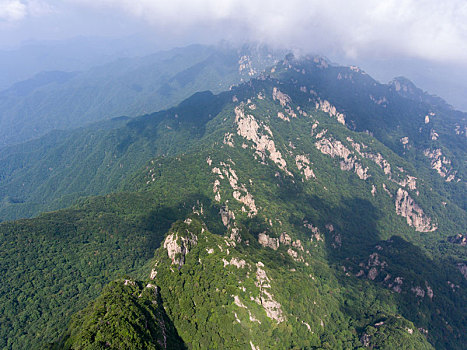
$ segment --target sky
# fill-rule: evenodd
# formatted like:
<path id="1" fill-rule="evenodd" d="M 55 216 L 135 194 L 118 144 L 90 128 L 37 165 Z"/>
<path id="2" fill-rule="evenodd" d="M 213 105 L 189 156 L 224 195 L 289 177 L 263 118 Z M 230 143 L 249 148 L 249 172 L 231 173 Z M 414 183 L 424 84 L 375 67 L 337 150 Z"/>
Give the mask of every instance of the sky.
<path id="1" fill-rule="evenodd" d="M 121 37 L 138 33 L 152 39 L 160 49 L 195 43 L 214 43 L 224 40 L 240 43 L 245 41 L 262 42 L 274 47 L 293 49 L 297 52 L 310 52 L 320 54 L 344 64 L 359 63 L 368 65 L 380 79 L 387 79 L 394 69 L 383 70 L 385 65 L 397 68 L 397 64 L 389 63 L 392 59 L 401 64 L 401 72 L 420 76 L 420 80 L 432 70 L 448 84 L 467 87 L 461 80 L 467 77 L 467 0 L 387 0 L 381 1 L 361 0 L 149 0 L 0 0 L 0 50 L 16 47 L 32 40 L 61 40 L 79 36 Z M 461 70 L 463 74 L 442 73 L 439 69 L 448 66 L 453 67 L 452 72 Z M 421 62 L 422 70 L 416 73 L 417 62 Z M 404 66 L 402 62 L 409 62 L 410 69 Z"/>

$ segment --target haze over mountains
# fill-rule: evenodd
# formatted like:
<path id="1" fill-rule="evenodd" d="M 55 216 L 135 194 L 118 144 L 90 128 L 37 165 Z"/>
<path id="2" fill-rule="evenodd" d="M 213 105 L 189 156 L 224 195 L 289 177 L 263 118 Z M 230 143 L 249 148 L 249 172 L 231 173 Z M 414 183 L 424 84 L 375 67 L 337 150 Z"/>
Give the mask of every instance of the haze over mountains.
<path id="1" fill-rule="evenodd" d="M 382 85 L 358 67 L 339 66 L 320 56 L 287 54 L 247 45 L 240 49 L 193 46 L 138 59 L 121 60 L 83 73 L 42 75 L 10 90 L 4 99 L 24 107 L 38 94 L 52 112 L 61 101 L 66 113 L 42 114 L 33 107 L 38 123 L 49 118 L 40 138 L 2 148 L 0 162 L 1 220 L 35 217 L 0 223 L 1 270 L 3 278 L 0 290 L 1 348 L 101 349 L 110 348 L 140 349 L 269 348 L 350 349 L 373 348 L 396 349 L 462 349 L 466 341 L 466 236 L 467 116 L 439 98 L 428 94 L 403 77 Z M 83 126 L 77 129 L 50 132 L 59 122 L 62 127 Z M 94 76 L 94 94 L 87 94 L 85 88 Z M 73 106 L 82 108 L 83 120 L 78 120 Z M 25 140 L 36 136 L 24 133 L 17 137 Z"/>
<path id="2" fill-rule="evenodd" d="M 281 51 L 274 51 L 258 45 L 238 49 L 226 46 L 220 47 L 194 45 L 189 47 L 161 52 L 148 56 L 132 58 L 124 58 L 80 72 L 76 71 L 68 72 L 54 71 L 42 72 L 25 81 L 19 82 L 0 93 L 0 146 L 23 142 L 41 136 L 54 129 L 68 129 L 85 125 L 93 122 L 123 115 L 134 116 L 159 110 L 180 102 L 195 92 L 208 89 L 217 92 L 227 89 L 232 85 L 249 79 L 279 59 Z"/>
<path id="3" fill-rule="evenodd" d="M 467 5 L 463 0 L 425 1 L 257 0 L 0 0 L 0 350 L 283 349 L 323 349 L 464 350 L 467 339 Z"/>
<path id="4" fill-rule="evenodd" d="M 208 89 L 218 92 L 227 87 L 224 82 L 232 79 L 222 77 L 226 69 L 234 69 L 237 62 L 224 60 L 213 72 L 203 72 L 201 65 L 216 49 L 220 55 L 232 55 L 233 48 L 223 44 L 223 50 L 218 46 L 192 47 L 193 51 L 179 50 L 185 58 L 179 57 L 177 62 L 164 66 L 177 52 L 177 48 L 165 52 L 157 51 L 153 39 L 137 35 L 122 39 L 108 39 L 96 37 L 80 38 L 51 42 L 40 42 L 24 45 L 14 50 L 0 51 L 0 140 L 0 146 L 23 142 L 38 137 L 51 130 L 78 127 L 94 121 L 125 115 L 134 116 L 168 107 L 197 91 Z M 467 87 L 462 85 L 467 73 L 461 65 L 437 63 L 415 58 L 393 57 L 385 59 L 369 58 L 351 59 L 331 53 L 330 58 L 338 63 L 346 62 L 360 66 L 382 83 L 390 82 L 395 76 L 406 76 L 424 90 L 442 97 L 457 109 L 466 110 L 465 98 Z M 191 66 L 199 70 L 197 74 L 207 74 L 208 78 L 196 82 L 197 86 L 183 86 L 174 75 Z M 263 54 L 270 53 L 275 60 L 281 58 L 287 50 L 274 50 L 262 45 Z M 217 87 L 206 83 L 215 78 L 220 79 Z M 132 97 L 132 102 L 123 105 L 119 102 Z M 164 84 L 168 84 L 170 91 L 162 89 Z M 250 47 L 261 47 L 257 43 Z M 263 65 L 268 62 L 265 55 Z M 148 56 L 149 52 L 157 52 Z M 236 74 L 231 70 L 228 74 Z M 107 102 L 100 105 L 99 101 Z"/>

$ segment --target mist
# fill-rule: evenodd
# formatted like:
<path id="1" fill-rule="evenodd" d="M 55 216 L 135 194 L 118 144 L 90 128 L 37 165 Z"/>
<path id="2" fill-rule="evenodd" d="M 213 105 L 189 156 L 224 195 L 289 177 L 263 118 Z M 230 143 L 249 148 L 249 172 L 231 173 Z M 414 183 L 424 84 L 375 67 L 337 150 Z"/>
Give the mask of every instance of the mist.
<path id="1" fill-rule="evenodd" d="M 126 55 L 146 54 L 160 50 L 193 43 L 214 44 L 224 40 L 236 44 L 247 42 L 261 42 L 276 48 L 283 48 L 299 52 L 320 54 L 340 64 L 356 64 L 384 83 L 396 76 L 405 75 L 423 89 L 444 98 L 456 107 L 467 111 L 467 79 L 467 2 L 453 0 L 440 2 L 431 0 L 413 1 L 409 0 L 397 1 L 371 2 L 360 0 L 345 2 L 333 0 L 321 1 L 292 0 L 288 1 L 204 0 L 185 1 L 123 0 L 0 0 L 0 50 L 17 50 L 32 42 L 57 41 L 68 41 L 74 37 L 103 38 L 114 41 L 109 47 L 119 48 L 103 52 L 95 46 L 83 47 L 80 53 L 75 53 L 76 60 L 81 61 L 80 56 L 89 55 L 86 50 L 100 57 L 89 64 Z M 137 47 L 130 41 L 122 39 L 139 37 L 141 44 Z M 45 69 L 53 69 L 53 57 L 40 59 L 50 61 Z M 54 69 L 67 69 L 62 63 Z M 69 70 L 82 68 L 78 65 L 70 66 Z M 115 45 L 115 40 L 124 44 Z"/>

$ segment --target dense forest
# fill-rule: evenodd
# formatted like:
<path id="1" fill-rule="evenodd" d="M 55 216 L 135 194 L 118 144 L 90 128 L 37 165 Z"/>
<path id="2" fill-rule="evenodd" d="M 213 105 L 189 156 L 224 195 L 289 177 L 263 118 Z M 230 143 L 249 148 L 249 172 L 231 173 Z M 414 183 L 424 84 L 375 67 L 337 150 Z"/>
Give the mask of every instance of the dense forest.
<path id="1" fill-rule="evenodd" d="M 3 218 L 38 216 L 0 223 L 1 273 L 0 299 L 1 349 L 45 348 L 56 349 L 200 349 L 210 348 L 359 349 L 463 349 L 466 342 L 466 247 L 461 238 L 467 226 L 466 201 L 466 115 L 417 90 L 400 88 L 409 82 L 399 79 L 385 86 L 355 67 L 338 67 L 319 57 L 294 58 L 291 54 L 259 76 L 219 94 L 198 93 L 173 108 L 135 118 L 123 118 L 72 131 L 49 134 L 40 139 L 6 149 L 0 163 Z M 23 198 L 12 198 L 22 188 Z M 39 214 L 44 208 L 56 211 Z"/>

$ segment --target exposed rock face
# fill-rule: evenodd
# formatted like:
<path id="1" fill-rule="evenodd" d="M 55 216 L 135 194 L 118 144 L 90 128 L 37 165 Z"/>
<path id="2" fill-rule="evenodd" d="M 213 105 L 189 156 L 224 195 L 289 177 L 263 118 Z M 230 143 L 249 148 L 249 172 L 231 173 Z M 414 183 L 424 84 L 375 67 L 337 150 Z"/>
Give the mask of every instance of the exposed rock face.
<path id="1" fill-rule="evenodd" d="M 349 136 L 347 139 L 350 143 L 351 141 L 352 146 L 359 155 L 363 157 L 371 160 L 380 167 L 383 171 L 386 176 L 392 181 L 399 184 L 400 186 L 407 187 L 412 190 L 416 190 L 416 177 L 408 175 L 404 175 L 404 179 L 400 180 L 393 179 L 393 175 L 390 163 L 379 153 L 373 153 L 363 151 L 368 147 L 361 143 L 354 142 Z M 398 169 L 402 173 L 405 171 L 401 168 Z"/>
<path id="2" fill-rule="evenodd" d="M 227 228 L 230 224 L 231 219 L 232 221 L 235 220 L 235 215 L 233 212 L 229 210 L 227 206 L 223 207 L 221 207 L 220 212 L 222 222 Z"/>
<path id="3" fill-rule="evenodd" d="M 298 117 L 292 108 L 289 104 L 291 102 L 291 98 L 286 94 L 281 92 L 277 87 L 274 87 L 273 90 L 272 96 L 274 101 L 278 100 L 280 104 L 284 109 L 289 116 L 293 118 L 294 118 Z M 283 120 L 290 121 L 290 119 L 282 113 L 280 111 L 277 116 Z"/>
<path id="4" fill-rule="evenodd" d="M 414 227 L 416 231 L 423 232 L 429 232 L 434 231 L 438 228 L 431 223 L 431 219 L 425 215 L 423 211 L 413 200 L 406 191 L 401 188 L 399 188 L 396 195 L 395 205 L 397 214 L 406 218 L 408 225 Z"/>
<path id="5" fill-rule="evenodd" d="M 423 298 L 425 296 L 425 292 L 420 286 L 417 286 L 412 288 L 411 287 L 411 291 L 418 297 Z"/>
<path id="6" fill-rule="evenodd" d="M 415 190 L 417 189 L 416 184 L 416 180 L 417 178 L 413 176 L 407 175 L 404 179 L 398 182 L 397 182 L 400 186 L 407 187 L 411 190 Z"/>
<path id="7" fill-rule="evenodd" d="M 433 150 L 427 149 L 423 152 L 425 156 L 431 159 L 431 168 L 437 171 L 438 174 L 445 179 L 446 182 L 450 182 L 456 179 L 455 177 L 458 171 L 454 171 L 451 166 L 451 161 L 445 157 L 442 153 L 441 149 L 435 149 Z"/>
<path id="8" fill-rule="evenodd" d="M 272 94 L 273 100 L 278 100 L 281 106 L 283 107 L 287 106 L 287 104 L 291 102 L 291 98 L 286 94 L 283 93 L 276 87 L 273 88 L 273 92 Z"/>
<path id="9" fill-rule="evenodd" d="M 379 153 L 374 154 L 369 152 L 364 152 L 361 150 L 367 146 L 352 142 L 352 145 L 360 155 L 373 161 L 383 170 L 384 174 L 389 175 L 391 175 L 391 166 L 389 162 L 383 158 L 383 156 Z"/>
<path id="10" fill-rule="evenodd" d="M 169 257 L 172 261 L 172 264 L 179 265 L 179 269 L 183 265 L 185 261 L 185 257 L 189 252 L 191 248 L 197 245 L 198 237 L 192 233 L 188 231 L 182 235 L 178 233 L 173 233 L 168 235 L 164 241 L 163 246 L 167 251 Z"/>
<path id="11" fill-rule="evenodd" d="M 374 267 L 373 267 L 369 270 L 368 274 L 368 278 L 371 280 L 373 280 L 377 277 L 378 273 L 378 270 Z"/>
<path id="12" fill-rule="evenodd" d="M 232 258 L 230 262 L 230 265 L 236 266 L 238 268 L 244 268 L 246 265 L 246 261 L 242 259 L 234 258 Z"/>
<path id="13" fill-rule="evenodd" d="M 253 197 L 248 191 L 245 185 L 240 183 L 237 175 L 235 170 L 228 164 L 222 162 L 220 163 L 222 170 L 216 167 L 215 166 L 212 170 L 213 173 L 218 175 L 219 179 L 223 179 L 227 178 L 231 187 L 233 190 L 232 196 L 238 201 L 244 204 L 249 210 L 249 216 L 253 216 L 257 214 L 258 211 Z M 215 195 L 215 200 L 219 202 L 221 198 L 219 190 L 220 185 L 220 181 L 216 179 L 213 185 L 213 191 Z M 222 209 L 221 211 L 222 220 L 225 226 L 227 226 L 229 221 L 229 217 L 222 213 Z M 231 160 L 229 161 L 233 164 Z"/>
<path id="14" fill-rule="evenodd" d="M 305 227 L 311 230 L 312 234 L 311 242 L 312 240 L 313 242 L 313 238 L 317 241 L 322 241 L 323 239 L 319 231 L 318 227 L 312 226 L 314 225 L 305 220 L 303 223 L 304 227 Z"/>
<path id="15" fill-rule="evenodd" d="M 402 289 L 403 282 L 403 278 L 401 277 L 396 277 L 393 282 L 388 284 L 388 288 L 392 289 L 393 291 L 397 293 L 401 293 Z M 387 276 L 385 279 L 385 283 L 386 281 L 386 280 Z M 389 281 L 389 278 L 388 279 Z"/>
<path id="16" fill-rule="evenodd" d="M 292 174 L 287 169 L 286 162 L 283 158 L 281 153 L 276 149 L 276 145 L 272 139 L 273 136 L 271 130 L 266 126 L 258 123 L 252 115 L 245 115 L 243 108 L 243 106 L 237 106 L 235 110 L 236 117 L 235 121 L 237 125 L 237 133 L 246 139 L 252 141 L 255 145 L 256 152 L 264 161 L 268 153 L 270 159 L 281 169 L 290 175 Z M 265 133 L 260 132 L 261 128 Z"/>
<path id="17" fill-rule="evenodd" d="M 427 282 L 425 280 L 425 284 L 427 292 L 428 293 L 426 293 L 429 298 L 432 299 L 433 299 L 434 294 L 433 289 L 429 286 Z"/>
<path id="18" fill-rule="evenodd" d="M 326 100 L 323 101 L 319 99 L 316 103 L 315 108 L 322 111 L 326 113 L 331 117 L 336 117 L 337 121 L 342 124 L 345 125 L 345 115 L 337 111 L 336 107 L 330 104 L 330 102 Z"/>
<path id="19" fill-rule="evenodd" d="M 251 350 L 260 350 L 260 349 L 259 345 L 258 347 L 253 344 L 251 340 L 250 342 Z"/>
<path id="20" fill-rule="evenodd" d="M 392 193 L 389 191 L 386 185 L 386 184 L 383 183 L 382 186 L 384 191 L 391 197 L 393 197 Z"/>
<path id="21" fill-rule="evenodd" d="M 316 178 L 316 177 L 313 171 L 310 166 L 310 162 L 308 158 L 304 155 L 297 155 L 295 159 L 296 161 L 297 168 L 302 171 L 304 176 L 305 176 L 306 181 L 312 178 Z"/>
<path id="22" fill-rule="evenodd" d="M 280 239 L 280 243 L 286 245 L 290 245 L 292 240 L 291 239 L 291 238 L 287 233 L 283 232 L 280 236 L 279 241 Z"/>
<path id="23" fill-rule="evenodd" d="M 221 198 L 219 190 L 220 184 L 220 182 L 217 178 L 214 182 L 213 187 L 213 191 L 215 195 L 215 200 L 218 202 L 220 202 Z"/>
<path id="24" fill-rule="evenodd" d="M 409 143 L 409 137 L 404 137 L 400 139 L 401 144 L 402 144 L 404 149 L 410 149 L 411 147 L 411 145 Z"/>
<path id="25" fill-rule="evenodd" d="M 449 243 L 458 244 L 462 246 L 467 246 L 467 235 L 463 234 L 457 234 L 457 235 L 449 237 L 448 238 Z"/>
<path id="26" fill-rule="evenodd" d="M 256 265 L 257 269 L 256 273 L 257 281 L 255 282 L 256 286 L 260 289 L 260 298 L 261 299 L 257 300 L 258 304 L 262 305 L 266 312 L 267 317 L 279 323 L 286 321 L 284 316 L 281 308 L 281 304 L 273 299 L 273 295 L 269 291 L 270 287 L 270 280 L 267 275 L 263 268 L 264 264 L 259 261 Z"/>
<path id="27" fill-rule="evenodd" d="M 250 57 L 246 55 L 242 55 L 244 56 L 241 56 L 238 62 L 239 66 L 238 69 L 240 74 L 241 73 L 245 72 L 249 75 L 247 76 L 253 76 L 257 73 L 253 66 L 252 62 Z"/>
<path id="28" fill-rule="evenodd" d="M 274 250 L 277 250 L 279 247 L 279 239 L 277 238 L 273 238 L 268 235 L 264 233 L 260 233 L 258 236 L 258 242 L 264 247 L 268 247 Z"/>
<path id="29" fill-rule="evenodd" d="M 387 98 L 385 96 L 379 97 L 374 97 L 374 96 L 370 94 L 370 100 L 372 100 L 375 104 L 382 105 L 384 107 L 386 107 L 388 102 Z"/>
<path id="30" fill-rule="evenodd" d="M 277 117 L 285 121 L 290 121 L 289 117 L 285 116 L 282 112 L 278 112 Z"/>
<path id="31" fill-rule="evenodd" d="M 352 155 L 352 152 L 347 148 L 338 140 L 333 140 L 326 138 L 322 138 L 315 142 L 315 146 L 324 154 L 330 155 L 332 158 L 337 157 L 342 159 L 340 166 L 341 170 L 348 171 L 354 169 L 354 171 L 360 179 L 364 180 L 371 176 L 367 174 L 368 168 L 364 167 L 358 162 L 356 157 Z"/>
<path id="32" fill-rule="evenodd" d="M 252 215 L 256 215 L 258 211 L 256 207 L 254 199 L 252 195 L 247 191 L 244 191 L 247 193 L 242 196 L 241 192 L 237 190 L 233 192 L 233 197 L 240 202 L 244 204 L 249 208 Z"/>
<path id="33" fill-rule="evenodd" d="M 292 244 L 293 247 L 298 249 L 302 251 L 304 251 L 304 249 L 300 240 L 296 239 L 298 240 L 293 241 Z"/>
<path id="34" fill-rule="evenodd" d="M 365 347 L 369 347 L 371 343 L 371 338 L 368 334 L 364 333 L 361 338 L 360 340 L 363 346 Z"/>
<path id="35" fill-rule="evenodd" d="M 226 133 L 224 136 L 224 138 L 223 143 L 231 147 L 234 147 L 233 138 L 232 140 L 233 135 L 230 133 Z"/>

